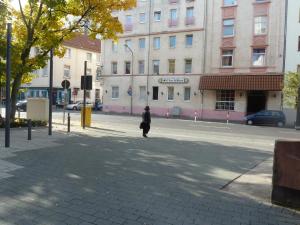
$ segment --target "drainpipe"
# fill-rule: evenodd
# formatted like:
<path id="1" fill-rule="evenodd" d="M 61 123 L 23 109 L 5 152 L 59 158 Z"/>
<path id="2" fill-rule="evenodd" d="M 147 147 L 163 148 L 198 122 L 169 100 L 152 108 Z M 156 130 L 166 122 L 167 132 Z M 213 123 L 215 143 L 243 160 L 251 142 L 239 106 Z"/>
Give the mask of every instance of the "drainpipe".
<path id="1" fill-rule="evenodd" d="M 151 18 L 152 12 L 152 0 L 149 0 L 149 18 L 148 16 L 149 20 L 148 33 L 148 48 L 147 65 L 148 63 L 147 68 L 147 83 L 146 87 L 147 91 L 146 95 L 147 95 L 146 101 L 146 105 L 149 105 L 149 83 L 150 67 L 150 52 L 151 44 L 150 46 L 151 30 L 151 20 L 152 16 Z"/>

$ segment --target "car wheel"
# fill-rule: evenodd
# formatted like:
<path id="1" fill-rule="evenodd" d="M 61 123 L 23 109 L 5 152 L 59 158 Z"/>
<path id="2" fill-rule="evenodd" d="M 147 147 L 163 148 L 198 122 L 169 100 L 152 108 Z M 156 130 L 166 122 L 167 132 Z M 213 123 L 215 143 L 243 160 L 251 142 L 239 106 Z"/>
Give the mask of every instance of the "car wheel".
<path id="1" fill-rule="evenodd" d="M 284 125 L 285 124 L 281 121 L 280 120 L 277 124 L 278 127 L 283 127 Z"/>
<path id="2" fill-rule="evenodd" d="M 77 107 L 75 106 L 74 105 L 73 110 L 76 110 L 77 112 Z"/>
<path id="3" fill-rule="evenodd" d="M 249 125 L 253 125 L 253 121 L 252 120 L 248 120 L 247 123 Z"/>

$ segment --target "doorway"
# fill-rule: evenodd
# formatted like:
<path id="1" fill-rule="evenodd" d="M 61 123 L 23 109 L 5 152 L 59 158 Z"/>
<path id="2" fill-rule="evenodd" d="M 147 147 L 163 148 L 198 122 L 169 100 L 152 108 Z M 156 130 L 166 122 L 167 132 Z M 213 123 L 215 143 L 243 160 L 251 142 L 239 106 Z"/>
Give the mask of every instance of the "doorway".
<path id="1" fill-rule="evenodd" d="M 248 92 L 247 101 L 247 115 L 255 113 L 266 109 L 267 93 L 268 92 L 262 91 L 250 91 Z"/>

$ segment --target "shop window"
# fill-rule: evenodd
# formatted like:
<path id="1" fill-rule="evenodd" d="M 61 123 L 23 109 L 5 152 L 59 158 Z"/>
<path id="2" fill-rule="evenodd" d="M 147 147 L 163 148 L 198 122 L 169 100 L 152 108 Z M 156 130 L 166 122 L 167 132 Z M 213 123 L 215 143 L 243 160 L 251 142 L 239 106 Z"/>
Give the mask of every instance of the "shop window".
<path id="1" fill-rule="evenodd" d="M 113 86 L 112 89 L 112 99 L 118 99 L 119 97 L 119 87 L 117 86 Z"/>
<path id="2" fill-rule="evenodd" d="M 167 96 L 168 100 L 169 101 L 173 101 L 174 99 L 174 87 L 168 87 L 168 98 Z"/>
<path id="3" fill-rule="evenodd" d="M 189 87 L 185 87 L 184 90 L 184 101 L 190 101 L 191 93 L 191 88 Z"/>
<path id="4" fill-rule="evenodd" d="M 234 110 L 235 104 L 235 91 L 233 90 L 218 90 L 216 93 L 216 110 L 230 110 L 230 111 Z"/>
<path id="5" fill-rule="evenodd" d="M 156 100 L 158 100 L 158 94 L 159 88 L 157 86 L 153 86 L 153 98 L 151 99 Z"/>

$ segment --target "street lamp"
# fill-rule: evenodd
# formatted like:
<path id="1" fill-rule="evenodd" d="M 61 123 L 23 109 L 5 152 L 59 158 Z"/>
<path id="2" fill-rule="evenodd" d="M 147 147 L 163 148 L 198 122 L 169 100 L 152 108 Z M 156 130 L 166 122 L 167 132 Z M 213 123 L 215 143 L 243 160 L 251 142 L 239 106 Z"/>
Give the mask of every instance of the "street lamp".
<path id="1" fill-rule="evenodd" d="M 131 95 L 130 104 L 130 115 L 134 114 L 133 113 L 133 76 L 134 60 L 133 62 L 134 58 L 134 54 L 133 51 L 129 46 L 128 44 L 124 44 L 124 45 L 131 53 L 132 58 L 131 63 L 132 61 L 131 65 L 132 63 L 131 68 L 132 66 L 131 73 L 131 93 L 130 97 Z"/>

